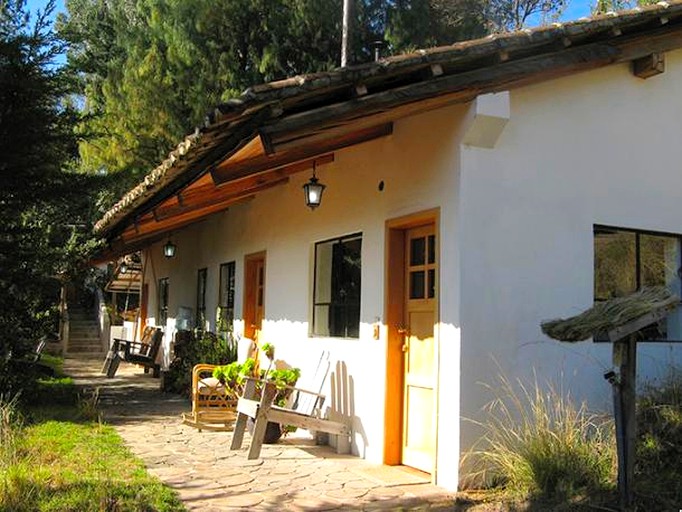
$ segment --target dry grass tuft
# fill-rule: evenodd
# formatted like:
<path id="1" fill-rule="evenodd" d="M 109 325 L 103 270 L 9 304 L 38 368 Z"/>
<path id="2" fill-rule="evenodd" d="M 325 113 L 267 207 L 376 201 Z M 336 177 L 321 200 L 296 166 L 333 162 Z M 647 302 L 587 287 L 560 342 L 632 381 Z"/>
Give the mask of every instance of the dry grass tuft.
<path id="1" fill-rule="evenodd" d="M 663 309 L 671 309 L 679 304 L 680 298 L 665 287 L 649 287 L 627 296 L 615 298 L 604 302 L 597 303 L 591 308 L 576 316 L 566 319 L 559 319 L 543 322 L 541 326 L 543 333 L 552 338 L 560 341 L 575 342 L 587 339 L 597 334 L 605 332 L 628 323 L 651 312 Z"/>
<path id="2" fill-rule="evenodd" d="M 588 412 L 585 405 L 576 406 L 569 396 L 559 392 L 551 384 L 544 390 L 535 382 L 529 387 L 518 380 L 514 386 L 506 377 L 500 377 L 500 384 L 496 389 L 490 388 L 495 398 L 486 406 L 486 419 L 478 423 L 485 432 L 477 447 L 465 456 L 465 464 L 473 468 L 469 477 L 481 479 L 490 487 L 497 487 L 514 496 L 566 500 L 572 497 L 612 489 L 614 484 L 616 463 L 612 424 L 608 418 Z"/>

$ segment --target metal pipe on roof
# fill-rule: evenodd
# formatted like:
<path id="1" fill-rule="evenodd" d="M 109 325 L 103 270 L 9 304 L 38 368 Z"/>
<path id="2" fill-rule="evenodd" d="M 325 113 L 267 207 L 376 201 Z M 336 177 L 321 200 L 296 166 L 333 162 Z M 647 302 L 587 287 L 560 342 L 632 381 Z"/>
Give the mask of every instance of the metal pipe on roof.
<path id="1" fill-rule="evenodd" d="M 342 43 L 341 52 L 341 67 L 345 67 L 352 64 L 352 22 L 353 0 L 344 0 L 343 5 Z"/>

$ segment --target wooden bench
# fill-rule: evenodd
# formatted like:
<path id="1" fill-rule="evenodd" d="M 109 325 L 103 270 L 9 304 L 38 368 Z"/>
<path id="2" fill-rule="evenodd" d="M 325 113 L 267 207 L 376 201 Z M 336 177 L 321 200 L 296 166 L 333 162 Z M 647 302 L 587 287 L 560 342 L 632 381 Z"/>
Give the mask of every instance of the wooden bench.
<path id="1" fill-rule="evenodd" d="M 106 373 L 108 378 L 113 378 L 115 375 L 121 360 L 143 366 L 146 374 L 152 368 L 154 378 L 160 376 L 160 365 L 155 362 L 160 348 L 163 337 L 163 332 L 160 328 L 148 327 L 143 334 L 142 339 L 138 342 L 129 340 L 115 339 L 107 357 L 103 371 Z"/>

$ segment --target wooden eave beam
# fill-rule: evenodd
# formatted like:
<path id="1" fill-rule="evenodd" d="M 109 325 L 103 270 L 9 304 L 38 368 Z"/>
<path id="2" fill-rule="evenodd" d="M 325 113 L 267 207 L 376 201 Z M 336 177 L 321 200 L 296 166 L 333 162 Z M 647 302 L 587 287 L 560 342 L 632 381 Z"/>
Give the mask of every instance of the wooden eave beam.
<path id="1" fill-rule="evenodd" d="M 391 134 L 393 128 L 392 123 L 385 123 L 380 125 L 353 131 L 342 135 L 329 137 L 329 134 L 322 140 L 315 139 L 314 143 L 309 140 L 303 140 L 283 151 L 278 151 L 272 156 L 265 155 L 236 165 L 231 165 L 227 162 L 216 167 L 212 172 L 213 179 L 216 184 L 227 183 L 277 167 L 281 167 L 291 163 L 313 158 L 319 155 L 379 138 Z M 322 163 L 317 158 L 317 164 Z M 347 127 L 344 132 L 349 132 Z M 279 147 L 274 143 L 275 148 Z"/>
<path id="2" fill-rule="evenodd" d="M 122 242 L 127 245 L 142 241 L 165 233 L 183 228 L 203 220 L 210 215 L 225 210 L 229 207 L 234 205 L 243 203 L 253 199 L 254 195 L 246 195 L 238 198 L 231 199 L 220 203 L 212 204 L 211 206 L 178 214 L 178 215 L 156 222 L 151 222 L 145 223 L 139 233 L 130 232 L 126 230 L 121 237 Z"/>
<path id="3" fill-rule="evenodd" d="M 178 215 L 193 212 L 200 212 L 212 205 L 233 202 L 247 196 L 255 194 L 276 186 L 284 184 L 289 180 L 288 176 L 272 174 L 265 180 L 259 183 L 246 187 L 227 191 L 220 188 L 213 188 L 212 192 L 202 195 L 196 195 L 191 202 L 187 201 L 184 205 L 162 206 L 156 209 L 156 218 L 158 222 L 171 218 Z"/>

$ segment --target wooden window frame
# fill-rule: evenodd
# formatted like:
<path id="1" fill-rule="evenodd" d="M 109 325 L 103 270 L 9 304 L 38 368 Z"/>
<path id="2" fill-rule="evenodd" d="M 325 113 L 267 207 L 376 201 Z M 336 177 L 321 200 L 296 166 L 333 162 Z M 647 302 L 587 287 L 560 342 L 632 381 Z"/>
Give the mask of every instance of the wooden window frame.
<path id="1" fill-rule="evenodd" d="M 163 277 L 158 280 L 157 287 L 157 302 L 158 324 L 160 327 L 165 328 L 168 320 L 169 296 L 169 277 Z"/>

